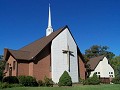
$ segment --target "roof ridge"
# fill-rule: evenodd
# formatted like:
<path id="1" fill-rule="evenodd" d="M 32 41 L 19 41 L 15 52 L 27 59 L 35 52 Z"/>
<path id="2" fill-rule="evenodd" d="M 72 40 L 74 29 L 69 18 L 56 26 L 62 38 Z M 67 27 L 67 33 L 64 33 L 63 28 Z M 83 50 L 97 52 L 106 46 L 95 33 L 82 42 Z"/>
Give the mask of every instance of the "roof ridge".
<path id="1" fill-rule="evenodd" d="M 26 52 L 30 52 L 29 51 L 17 50 L 9 49 L 7 50 L 16 51 Z"/>
<path id="2" fill-rule="evenodd" d="M 90 60 L 95 58 L 104 57 L 106 56 L 103 55 L 99 55 L 101 56 L 98 56 L 90 58 Z"/>

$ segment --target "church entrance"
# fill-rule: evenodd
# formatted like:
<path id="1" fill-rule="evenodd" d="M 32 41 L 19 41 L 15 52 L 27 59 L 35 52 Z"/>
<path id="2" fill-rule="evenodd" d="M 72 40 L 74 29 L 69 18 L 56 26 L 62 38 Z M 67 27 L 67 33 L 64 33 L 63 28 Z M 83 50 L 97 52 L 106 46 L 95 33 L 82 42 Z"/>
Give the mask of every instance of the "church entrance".
<path id="1" fill-rule="evenodd" d="M 10 67 L 9 70 L 9 76 L 12 76 L 12 67 Z"/>

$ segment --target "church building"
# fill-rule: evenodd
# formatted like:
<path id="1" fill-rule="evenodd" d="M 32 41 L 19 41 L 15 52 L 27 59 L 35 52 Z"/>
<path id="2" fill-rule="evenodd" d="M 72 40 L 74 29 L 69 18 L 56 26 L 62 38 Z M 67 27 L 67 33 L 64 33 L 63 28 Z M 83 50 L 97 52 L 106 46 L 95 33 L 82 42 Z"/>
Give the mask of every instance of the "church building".
<path id="1" fill-rule="evenodd" d="M 48 23 L 48 27 L 46 30 L 46 36 L 35 41 L 21 48 L 22 49 L 14 50 L 5 48 L 4 51 L 4 57 L 6 61 L 6 67 L 4 72 L 5 74 L 5 76 L 22 76 L 20 75 L 32 76 L 36 78 L 38 80 L 44 80 L 44 77 L 52 78 L 53 82 L 58 83 L 60 76 L 64 73 L 62 72 L 67 71 L 71 77 L 73 83 L 79 82 L 79 79 L 85 79 L 86 73 L 85 62 L 83 57 L 72 34 L 69 29 L 68 26 L 65 26 L 54 31 L 53 30 L 51 23 L 51 16 L 50 5 L 49 8 L 49 14 Z"/>

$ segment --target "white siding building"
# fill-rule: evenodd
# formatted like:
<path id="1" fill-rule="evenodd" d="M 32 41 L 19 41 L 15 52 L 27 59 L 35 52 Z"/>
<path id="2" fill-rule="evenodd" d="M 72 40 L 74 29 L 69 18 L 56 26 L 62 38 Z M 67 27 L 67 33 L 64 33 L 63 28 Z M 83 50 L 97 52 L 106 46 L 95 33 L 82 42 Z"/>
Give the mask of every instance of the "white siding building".
<path id="1" fill-rule="evenodd" d="M 51 59 L 52 67 L 51 65 L 52 69 L 52 78 L 55 83 L 58 83 L 60 77 L 66 69 L 67 73 L 68 72 L 72 79 L 72 82 L 76 82 L 80 81 L 77 79 L 79 78 L 78 73 L 78 65 L 77 50 L 77 46 L 71 34 L 68 29 L 67 27 L 64 31 L 63 29 L 63 33 L 62 31 L 55 39 L 53 39 L 51 47 Z M 68 57 L 67 53 L 63 53 L 63 51 L 68 49 L 69 46 L 69 49 L 72 53 L 74 55 L 69 55 Z M 69 62 L 68 60 L 69 57 Z"/>
<path id="2" fill-rule="evenodd" d="M 90 76 L 91 78 L 95 72 L 100 78 L 114 78 L 115 77 L 114 72 L 114 70 L 109 63 L 107 58 L 103 56 L 98 56 L 100 57 L 91 58 L 89 62 L 88 63 L 90 66 L 91 71 Z"/>

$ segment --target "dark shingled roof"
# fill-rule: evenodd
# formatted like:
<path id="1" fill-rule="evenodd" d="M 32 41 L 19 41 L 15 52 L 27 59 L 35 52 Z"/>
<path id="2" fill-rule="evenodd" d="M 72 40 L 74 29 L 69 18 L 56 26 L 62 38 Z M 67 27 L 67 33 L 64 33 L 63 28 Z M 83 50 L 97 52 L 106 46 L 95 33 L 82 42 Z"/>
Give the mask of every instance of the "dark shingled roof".
<path id="1" fill-rule="evenodd" d="M 87 63 L 87 65 L 90 65 L 90 70 L 94 70 L 97 66 L 102 59 L 103 61 L 104 55 L 101 56 L 95 57 L 90 59 Z"/>
<path id="2" fill-rule="evenodd" d="M 16 50 L 10 50 L 9 48 L 9 52 L 13 55 L 11 56 L 14 56 L 14 58 L 24 60 L 29 60 L 30 52 L 26 51 Z"/>
<path id="3" fill-rule="evenodd" d="M 33 58 L 47 46 L 58 34 L 59 36 L 59 32 L 60 33 L 66 28 L 68 28 L 68 26 L 64 26 L 66 27 L 63 27 L 54 32 L 49 35 L 39 39 L 35 41 L 30 44 L 29 44 L 26 46 L 25 46 L 22 48 L 18 50 L 4 49 L 4 58 L 7 59 L 8 58 L 7 55 L 9 54 L 10 56 L 10 54 L 16 59 L 27 60 L 31 60 Z"/>

